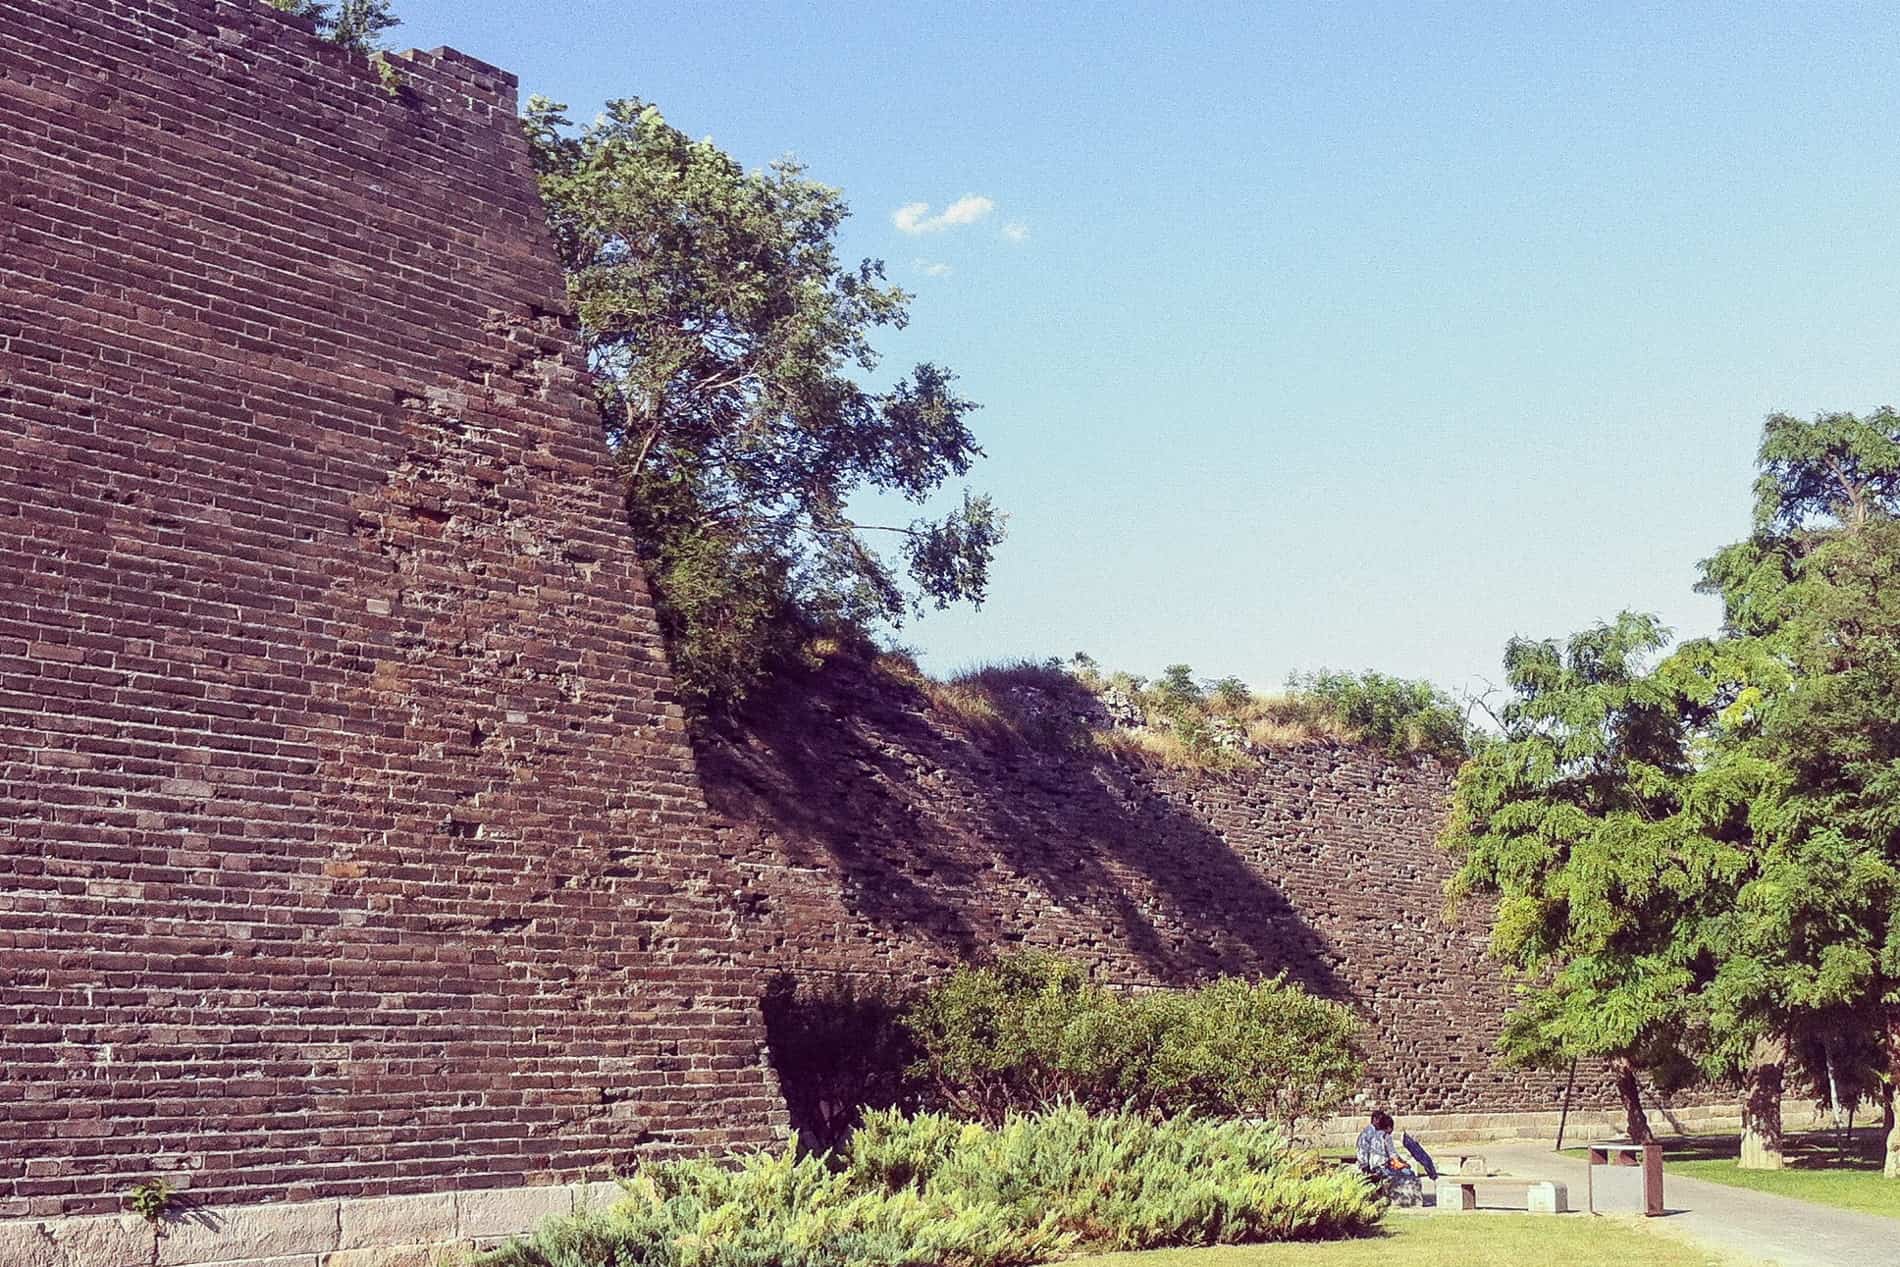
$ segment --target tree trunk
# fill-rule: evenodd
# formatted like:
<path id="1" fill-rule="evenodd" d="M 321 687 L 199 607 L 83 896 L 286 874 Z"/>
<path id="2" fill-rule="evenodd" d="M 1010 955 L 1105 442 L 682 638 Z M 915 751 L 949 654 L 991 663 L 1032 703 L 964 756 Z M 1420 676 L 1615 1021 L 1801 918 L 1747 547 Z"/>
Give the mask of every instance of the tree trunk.
<path id="1" fill-rule="evenodd" d="M 1612 1062 L 1617 1091 L 1626 1115 L 1626 1134 L 1630 1141 L 1636 1143 L 1652 1142 L 1653 1137 L 1642 1102 L 1639 1082 L 1633 1063 L 1620 1057 Z"/>
<path id="2" fill-rule="evenodd" d="M 1900 1015 L 1890 1015 L 1887 1034 L 1887 1054 L 1889 1065 L 1889 1079 L 1887 1113 L 1889 1129 L 1887 1134 L 1884 1176 L 1890 1180 L 1900 1180 L 1900 1121 L 1895 1121 L 1893 1096 L 1896 1088 L 1900 1088 Z"/>
<path id="3" fill-rule="evenodd" d="M 1784 1081 L 1785 1043 L 1773 1040 L 1759 1040 L 1755 1046 L 1752 1065 L 1745 1078 L 1742 1111 L 1743 1130 L 1739 1167 L 1748 1170 L 1777 1170 L 1784 1167 L 1783 1132 L 1780 1104 Z"/>

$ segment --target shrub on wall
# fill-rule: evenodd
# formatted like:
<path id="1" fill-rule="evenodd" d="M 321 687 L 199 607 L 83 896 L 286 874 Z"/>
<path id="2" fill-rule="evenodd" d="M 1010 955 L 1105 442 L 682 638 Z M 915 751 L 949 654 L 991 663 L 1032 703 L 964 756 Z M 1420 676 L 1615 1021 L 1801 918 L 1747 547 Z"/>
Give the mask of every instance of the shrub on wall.
<path id="1" fill-rule="evenodd" d="M 1196 990 L 1128 994 L 1094 984 L 1079 966 L 1047 953 L 1025 952 L 983 966 L 962 968 L 924 995 L 905 1018 L 921 1054 L 912 1072 L 939 1105 L 992 1124 L 1012 1112 L 1070 1102 L 1103 1111 L 1125 1108 L 1156 1115 L 1260 1116 L 1284 1123 L 1324 1113 L 1350 1093 L 1362 1070 L 1355 1044 L 1357 1022 L 1348 1008 L 1316 997 L 1278 978 L 1252 983 L 1233 977 Z"/>
<path id="2" fill-rule="evenodd" d="M 1349 1236 L 1369 1230 L 1383 1212 L 1382 1200 L 1349 1168 L 1328 1167 L 1265 1125 L 1184 1120 L 1156 1121 L 1134 1114 L 1098 1116 L 1071 1107 L 1037 1115 L 1010 1115 L 994 1129 L 933 1114 L 872 1112 L 837 1161 L 793 1152 L 752 1155 L 733 1168 L 701 1160 L 643 1167 L 613 1205 L 548 1222 L 533 1235 L 483 1258 L 484 1267 L 893 1267 L 899 1264 L 953 1264 L 959 1267 L 1024 1267 L 1077 1253 Z"/>

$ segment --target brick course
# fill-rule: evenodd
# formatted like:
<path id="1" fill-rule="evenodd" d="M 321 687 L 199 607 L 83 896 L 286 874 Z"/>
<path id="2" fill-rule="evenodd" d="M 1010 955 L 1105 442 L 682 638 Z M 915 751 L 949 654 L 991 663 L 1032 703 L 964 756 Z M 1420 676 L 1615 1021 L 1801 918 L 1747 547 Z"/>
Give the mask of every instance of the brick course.
<path id="1" fill-rule="evenodd" d="M 784 1117 L 762 1053 L 754 977 L 735 961 L 731 874 L 710 848 L 692 756 L 602 440 L 581 396 L 577 346 L 535 197 L 510 76 L 450 51 L 408 56 L 393 99 L 368 64 L 251 0 L 0 0 L 0 1144 L 0 1218 L 107 1210 L 134 1180 L 162 1170 L 206 1201 L 358 1196 L 572 1177 L 634 1157 L 772 1139 Z"/>

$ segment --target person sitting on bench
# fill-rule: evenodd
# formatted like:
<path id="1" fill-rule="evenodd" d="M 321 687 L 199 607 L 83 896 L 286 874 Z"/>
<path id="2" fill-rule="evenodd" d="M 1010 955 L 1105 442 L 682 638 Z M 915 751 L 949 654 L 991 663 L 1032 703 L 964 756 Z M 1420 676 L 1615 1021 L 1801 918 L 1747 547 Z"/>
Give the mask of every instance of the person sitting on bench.
<path id="1" fill-rule="evenodd" d="M 1361 1171 L 1378 1182 L 1390 1200 L 1401 1207 L 1414 1207 L 1424 1204 L 1419 1172 L 1400 1152 L 1393 1139 L 1394 1121 L 1384 1110 L 1375 1110 L 1369 1124 L 1358 1136 L 1356 1147 L 1357 1163 Z M 1413 1145 L 1415 1154 L 1421 1151 L 1407 1135 L 1405 1144 Z"/>

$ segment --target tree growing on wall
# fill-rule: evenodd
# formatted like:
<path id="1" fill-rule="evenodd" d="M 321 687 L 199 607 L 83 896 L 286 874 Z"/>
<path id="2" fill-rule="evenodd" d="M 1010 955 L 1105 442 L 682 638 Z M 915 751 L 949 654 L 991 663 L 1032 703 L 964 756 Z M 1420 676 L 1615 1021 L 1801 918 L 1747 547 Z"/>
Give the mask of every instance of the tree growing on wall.
<path id="1" fill-rule="evenodd" d="M 323 37 L 365 55 L 375 53 L 383 48 L 383 35 L 401 23 L 391 10 L 391 0 L 337 0 L 334 4 L 320 0 L 269 0 L 273 7 L 296 16 L 312 20 Z"/>
<path id="2" fill-rule="evenodd" d="M 1289 689 L 1315 698 L 1362 741 L 1382 746 L 1392 753 L 1428 752 L 1454 764 L 1468 755 L 1478 738 L 1458 703 L 1447 693 L 1424 680 L 1410 680 L 1372 671 L 1357 673 L 1325 671 L 1290 676 Z"/>
<path id="3" fill-rule="evenodd" d="M 1003 521 L 987 496 L 967 492 L 948 514 L 896 524 L 861 523 L 847 508 L 853 494 L 872 489 L 921 504 L 982 455 L 966 422 L 975 406 L 957 393 L 949 370 L 923 363 L 882 392 L 859 383 L 877 364 L 873 332 L 905 325 L 909 295 L 884 280 L 881 263 L 840 261 L 834 239 L 848 209 L 837 191 L 813 181 L 790 159 L 750 172 L 707 140 L 693 141 L 640 99 L 616 100 L 593 122 L 575 131 L 558 105 L 535 97 L 524 118 L 549 219 L 580 319 L 607 434 L 627 480 L 629 511 L 684 690 L 702 703 L 736 699 L 813 628 L 866 629 L 962 600 L 981 603 Z"/>

